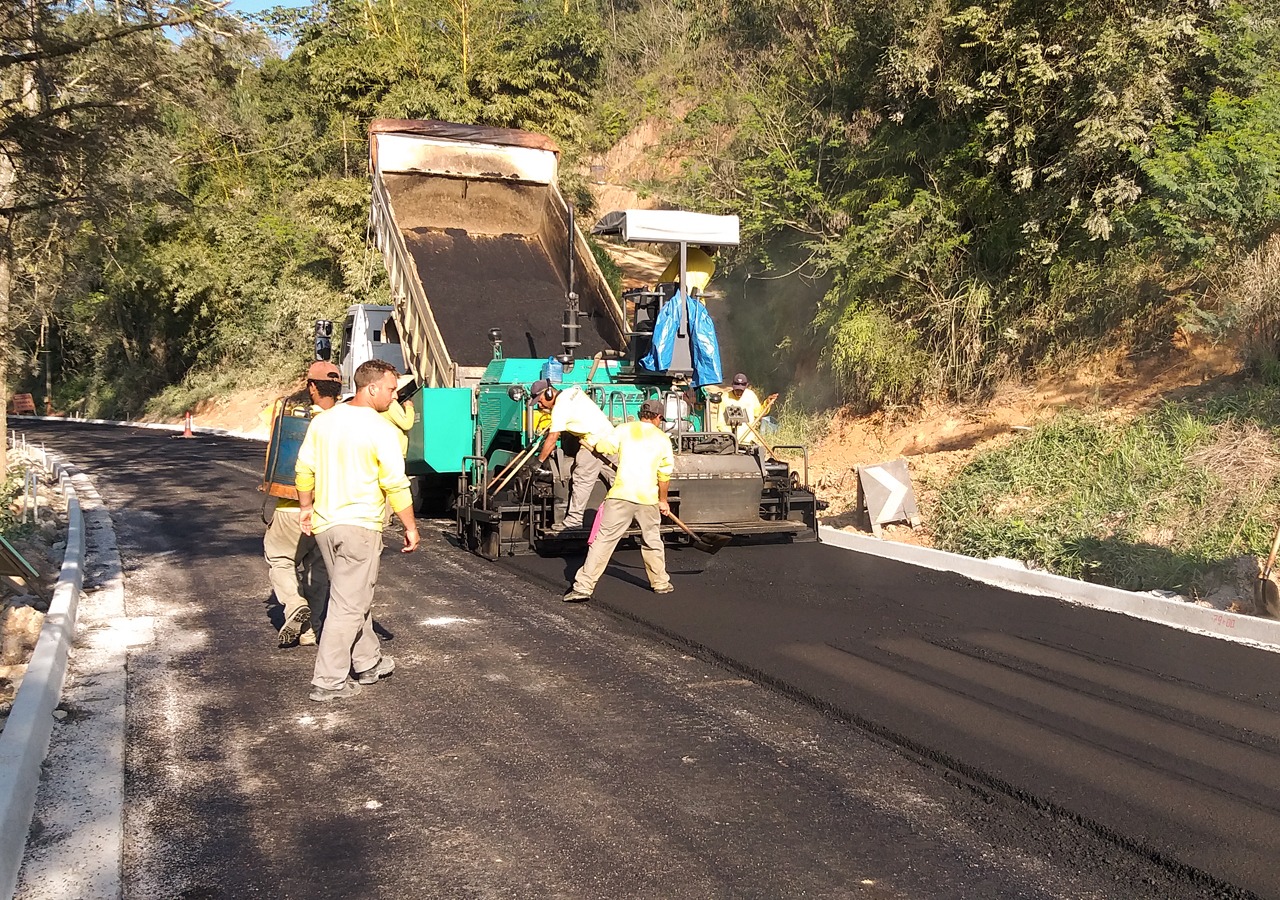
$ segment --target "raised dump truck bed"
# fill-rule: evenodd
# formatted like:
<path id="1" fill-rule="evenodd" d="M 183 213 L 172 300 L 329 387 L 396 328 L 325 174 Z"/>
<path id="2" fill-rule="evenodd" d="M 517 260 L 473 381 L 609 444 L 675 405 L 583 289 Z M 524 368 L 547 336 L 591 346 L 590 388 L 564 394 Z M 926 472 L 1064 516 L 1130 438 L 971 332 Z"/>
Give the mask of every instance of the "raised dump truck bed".
<path id="1" fill-rule="evenodd" d="M 582 314 L 579 356 L 625 346 L 623 315 L 557 187 L 558 148 L 547 138 L 525 132 L 411 120 L 375 120 L 370 129 L 371 169 L 374 186 L 370 225 L 387 264 L 407 359 L 423 385 L 446 387 L 471 382 L 494 355 L 487 330 L 500 327 L 508 355 L 545 357 L 562 351 L 562 328 L 571 274 Z"/>

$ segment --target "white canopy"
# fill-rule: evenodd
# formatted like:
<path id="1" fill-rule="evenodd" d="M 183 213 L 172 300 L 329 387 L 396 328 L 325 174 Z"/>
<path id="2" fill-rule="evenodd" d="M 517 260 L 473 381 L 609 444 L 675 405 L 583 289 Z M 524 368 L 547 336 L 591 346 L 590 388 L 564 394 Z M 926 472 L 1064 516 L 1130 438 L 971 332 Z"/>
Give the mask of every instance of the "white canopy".
<path id="1" fill-rule="evenodd" d="M 737 216 L 723 216 L 675 210 L 623 210 L 609 213 L 599 220 L 592 230 L 595 235 L 619 235 L 626 242 L 682 243 L 716 246 L 735 246 L 739 244 L 739 220 Z"/>

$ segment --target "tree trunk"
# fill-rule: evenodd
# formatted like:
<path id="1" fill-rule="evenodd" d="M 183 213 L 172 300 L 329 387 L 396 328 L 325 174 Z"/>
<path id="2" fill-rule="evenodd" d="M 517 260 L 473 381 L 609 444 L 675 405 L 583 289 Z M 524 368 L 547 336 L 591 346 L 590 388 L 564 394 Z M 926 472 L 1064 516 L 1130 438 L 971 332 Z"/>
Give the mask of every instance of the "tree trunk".
<path id="1" fill-rule="evenodd" d="M 12 258 L 12 218 L 5 218 L 3 225 L 3 231 L 0 235 L 0 399 L 4 402 L 7 413 L 10 394 L 8 385 L 9 369 L 9 349 L 12 345 L 8 338 Z M 0 149 L 0 198 L 12 196 L 15 176 L 9 156 Z M 7 457 L 8 441 L 7 419 L 0 419 L 0 479 L 7 471 Z"/>

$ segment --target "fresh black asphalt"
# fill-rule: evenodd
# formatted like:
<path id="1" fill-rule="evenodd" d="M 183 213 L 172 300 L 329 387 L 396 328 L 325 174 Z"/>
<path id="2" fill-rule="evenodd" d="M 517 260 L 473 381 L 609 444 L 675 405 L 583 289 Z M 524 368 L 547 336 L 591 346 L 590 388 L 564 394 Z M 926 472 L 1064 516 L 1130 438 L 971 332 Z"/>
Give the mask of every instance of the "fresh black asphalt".
<path id="1" fill-rule="evenodd" d="M 1027 597 L 821 545 L 733 547 L 712 558 L 686 549 L 669 554 L 676 593 L 658 598 L 645 590 L 637 554 L 623 551 L 589 605 L 558 601 L 575 561 L 521 557 L 492 565 L 458 550 L 434 522 L 420 554 L 400 556 L 389 533 L 375 613 L 398 673 L 349 702 L 322 706 L 306 700 L 311 650 L 277 650 L 261 552 L 260 444 L 83 425 L 24 423 L 24 431 L 90 472 L 117 522 L 130 615 L 155 617 L 155 643 L 130 653 L 124 873 L 127 897 L 956 897 L 1121 897 L 1280 896 L 1277 780 L 1279 655 L 1043 598 Z"/>

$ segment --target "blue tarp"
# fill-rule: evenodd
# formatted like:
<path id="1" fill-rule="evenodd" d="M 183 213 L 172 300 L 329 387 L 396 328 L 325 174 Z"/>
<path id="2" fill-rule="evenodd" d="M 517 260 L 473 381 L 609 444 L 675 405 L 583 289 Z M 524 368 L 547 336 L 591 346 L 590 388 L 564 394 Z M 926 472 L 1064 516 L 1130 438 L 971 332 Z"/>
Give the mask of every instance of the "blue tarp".
<path id="1" fill-rule="evenodd" d="M 638 363 L 652 372 L 665 372 L 670 368 L 684 308 L 688 309 L 688 325 L 692 343 L 692 387 L 722 384 L 722 371 L 714 322 L 704 304 L 698 301 L 688 303 L 682 293 L 677 293 L 659 312 L 655 321 L 652 344 L 649 351 Z"/>

